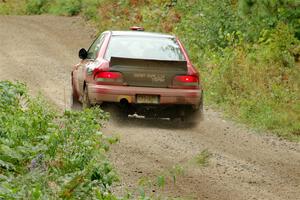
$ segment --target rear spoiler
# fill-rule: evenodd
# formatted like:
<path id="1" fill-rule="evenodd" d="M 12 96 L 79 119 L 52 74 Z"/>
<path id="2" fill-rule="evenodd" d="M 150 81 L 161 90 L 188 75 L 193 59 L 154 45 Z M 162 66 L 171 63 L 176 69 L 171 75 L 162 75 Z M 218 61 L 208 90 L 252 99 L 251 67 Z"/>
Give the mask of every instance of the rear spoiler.
<path id="1" fill-rule="evenodd" d="M 110 69 L 112 70 L 116 69 L 116 70 L 120 68 L 134 66 L 139 67 L 137 66 L 144 67 L 150 67 L 154 65 L 164 67 L 168 67 L 173 68 L 180 69 L 187 72 L 187 61 L 177 61 L 165 60 L 145 59 L 128 58 L 118 57 L 111 57 L 110 64 Z"/>

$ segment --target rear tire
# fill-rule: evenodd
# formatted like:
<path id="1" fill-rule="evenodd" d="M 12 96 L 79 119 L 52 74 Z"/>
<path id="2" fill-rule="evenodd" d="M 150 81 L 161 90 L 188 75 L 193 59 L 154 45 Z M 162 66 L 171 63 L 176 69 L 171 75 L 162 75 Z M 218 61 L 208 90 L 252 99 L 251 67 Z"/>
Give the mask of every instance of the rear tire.
<path id="1" fill-rule="evenodd" d="M 75 97 L 73 92 L 72 92 L 70 100 L 70 106 L 71 110 L 77 110 L 77 111 L 81 109 L 81 104 L 76 96 Z"/>
<path id="2" fill-rule="evenodd" d="M 81 108 L 81 104 L 78 99 L 78 97 L 75 92 L 74 89 L 72 75 L 71 78 L 71 91 L 70 102 L 70 106 L 71 110 L 80 110 Z"/>
<path id="3" fill-rule="evenodd" d="M 90 100 L 88 96 L 88 88 L 87 85 L 84 89 L 82 100 L 82 109 L 90 108 L 91 106 Z"/>
<path id="4" fill-rule="evenodd" d="M 191 107 L 185 108 L 184 112 L 184 116 L 181 118 L 183 122 L 184 122 L 192 126 L 194 126 L 203 120 L 203 91 L 202 93 L 200 103 L 198 108 L 195 108 Z"/>

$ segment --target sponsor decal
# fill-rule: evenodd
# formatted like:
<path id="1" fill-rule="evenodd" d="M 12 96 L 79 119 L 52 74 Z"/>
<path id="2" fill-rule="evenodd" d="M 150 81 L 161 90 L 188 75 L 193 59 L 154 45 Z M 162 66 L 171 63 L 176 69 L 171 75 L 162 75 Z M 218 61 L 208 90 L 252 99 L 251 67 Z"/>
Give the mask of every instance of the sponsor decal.
<path id="1" fill-rule="evenodd" d="M 159 74 L 149 74 L 139 73 L 135 73 L 133 74 L 134 78 L 145 78 L 153 80 L 151 81 L 154 82 L 165 82 L 166 80 L 166 79 L 165 75 Z"/>

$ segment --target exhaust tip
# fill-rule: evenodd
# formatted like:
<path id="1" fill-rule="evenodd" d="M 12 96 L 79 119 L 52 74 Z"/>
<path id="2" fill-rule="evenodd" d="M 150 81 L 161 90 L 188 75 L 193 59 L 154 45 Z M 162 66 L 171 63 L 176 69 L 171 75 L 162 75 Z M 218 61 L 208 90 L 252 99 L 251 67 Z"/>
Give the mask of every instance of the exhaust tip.
<path id="1" fill-rule="evenodd" d="M 120 101 L 120 105 L 123 107 L 124 107 L 128 106 L 129 102 L 126 98 L 122 98 Z"/>

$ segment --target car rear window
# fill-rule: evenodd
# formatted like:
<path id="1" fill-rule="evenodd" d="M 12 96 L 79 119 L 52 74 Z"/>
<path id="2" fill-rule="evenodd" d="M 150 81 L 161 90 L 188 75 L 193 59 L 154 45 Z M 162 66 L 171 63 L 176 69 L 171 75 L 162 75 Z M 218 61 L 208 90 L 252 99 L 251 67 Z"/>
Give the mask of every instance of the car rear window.
<path id="1" fill-rule="evenodd" d="M 137 59 L 144 59 L 165 60 L 184 61 L 185 59 L 177 42 L 175 38 L 140 36 L 112 36 L 108 48 L 106 52 L 105 57 L 108 61 L 112 57 L 132 58 Z"/>

